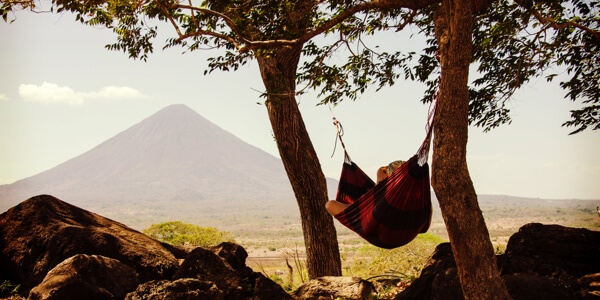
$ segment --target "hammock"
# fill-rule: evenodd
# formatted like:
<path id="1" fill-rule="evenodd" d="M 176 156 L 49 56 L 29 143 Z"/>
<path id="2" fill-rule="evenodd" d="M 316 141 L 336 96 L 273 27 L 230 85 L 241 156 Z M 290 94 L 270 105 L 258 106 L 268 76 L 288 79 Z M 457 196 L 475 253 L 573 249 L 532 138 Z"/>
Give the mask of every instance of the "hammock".
<path id="1" fill-rule="evenodd" d="M 351 160 L 341 139 L 341 126 L 334 117 L 334 123 L 338 128 L 338 137 L 344 149 L 345 157 L 336 197 L 336 201 L 349 204 L 345 210 L 334 216 L 339 222 L 358 234 L 370 243 L 381 248 L 391 249 L 402 246 L 410 242 L 420 233 L 425 233 L 429 228 L 432 216 L 432 209 L 430 189 L 429 168 L 427 162 L 432 130 L 431 121 L 433 114 L 435 108 L 429 113 L 426 137 L 416 154 L 392 173 L 388 178 L 376 184 Z"/>

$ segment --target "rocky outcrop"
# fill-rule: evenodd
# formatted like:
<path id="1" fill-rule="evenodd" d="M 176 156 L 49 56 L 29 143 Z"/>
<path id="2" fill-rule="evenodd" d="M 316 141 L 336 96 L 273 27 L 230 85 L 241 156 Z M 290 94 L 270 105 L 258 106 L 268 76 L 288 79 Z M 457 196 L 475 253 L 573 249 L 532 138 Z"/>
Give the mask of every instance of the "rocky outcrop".
<path id="1" fill-rule="evenodd" d="M 545 225 L 537 223 L 532 223 L 524 226 L 509 239 L 503 261 L 500 266 L 501 272 L 510 292 L 524 296 L 519 299 L 527 299 L 525 295 L 535 295 L 544 299 L 574 299 L 592 297 L 593 287 L 585 286 L 586 278 L 594 278 L 593 274 L 600 273 L 600 232 L 592 231 L 581 228 L 571 228 L 558 225 Z"/>
<path id="2" fill-rule="evenodd" d="M 178 259 L 157 241 L 124 225 L 69 204 L 49 195 L 41 195 L 29 199 L 0 215 L 0 267 L 4 272 L 0 275 L 15 282 L 19 282 L 25 292 L 41 283 L 48 272 L 66 259 L 78 254 L 99 255 L 115 259 L 135 269 L 141 282 L 157 279 L 166 279 L 172 277 L 178 268 Z"/>
<path id="3" fill-rule="evenodd" d="M 322 277 L 311 280 L 298 287 L 294 294 L 298 299 L 312 300 L 325 299 L 375 299 L 374 295 L 375 289 L 370 282 L 357 277 Z"/>
<path id="4" fill-rule="evenodd" d="M 245 265 L 247 254 L 243 247 L 232 243 L 224 243 L 212 249 L 197 248 L 193 250 L 179 268 L 178 272 L 174 275 L 174 279 L 192 278 L 207 282 L 213 282 L 216 286 L 224 295 L 228 299 L 245 299 L 249 298 L 264 299 L 291 299 L 291 296 L 284 291 L 280 286 L 260 273 L 253 272 L 252 269 Z M 258 297 L 259 292 L 263 297 Z"/>
<path id="5" fill-rule="evenodd" d="M 145 299 L 161 300 L 196 299 L 230 299 L 283 300 L 293 298 L 283 290 L 281 286 L 259 273 L 255 272 L 245 264 L 247 253 L 242 246 L 231 243 L 224 243 L 216 247 L 209 249 L 199 247 L 191 251 L 171 280 L 152 281 L 139 285 L 135 291 L 127 295 L 126 299 L 130 300 Z"/>
<path id="6" fill-rule="evenodd" d="M 8 280 L 23 287 L 20 291 L 31 300 L 44 299 L 207 299 L 293 299 L 279 285 L 246 266 L 247 253 L 243 247 L 232 243 L 224 243 L 211 249 L 197 248 L 189 252 L 172 246 L 164 245 L 139 232 L 111 220 L 81 209 L 48 195 L 42 195 L 27 200 L 0 215 L 0 280 Z M 180 266 L 178 259 L 183 260 Z"/>
<path id="7" fill-rule="evenodd" d="M 524 226 L 510 238 L 505 253 L 498 256 L 498 263 L 501 274 L 513 299 L 600 299 L 598 289 L 600 279 L 600 232 L 579 228 L 570 228 L 557 225 L 545 225 L 533 223 Z M 394 299 L 464 299 L 458 279 L 456 266 L 449 242 L 439 245 L 423 270 L 419 278 L 409 287 Z"/>
<path id="8" fill-rule="evenodd" d="M 443 243 L 437 246 L 429 260 L 421 272 L 420 277 L 413 282 L 410 286 L 401 293 L 394 299 L 459 299 L 463 298 L 461 288 L 458 279 L 456 264 L 452 252 L 451 247 L 449 243 Z"/>
<path id="9" fill-rule="evenodd" d="M 578 278 L 588 274 L 600 272 L 600 232 L 591 231 L 586 229 L 565 227 L 558 225 L 544 225 L 537 223 L 532 223 L 524 226 L 509 239 L 505 253 L 506 260 L 502 267 L 502 274 L 512 274 L 519 273 L 549 276 L 570 281 L 573 277 Z"/>

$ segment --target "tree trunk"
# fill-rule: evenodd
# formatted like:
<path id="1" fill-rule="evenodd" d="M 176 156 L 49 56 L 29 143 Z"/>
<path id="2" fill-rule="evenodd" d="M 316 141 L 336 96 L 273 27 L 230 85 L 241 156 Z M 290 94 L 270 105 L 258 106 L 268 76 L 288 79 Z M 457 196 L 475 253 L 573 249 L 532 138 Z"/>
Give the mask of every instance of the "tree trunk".
<path id="1" fill-rule="evenodd" d="M 443 0 L 436 12 L 435 21 L 436 38 L 438 42 L 441 65 L 440 95 L 438 100 L 434 122 L 434 144 L 432 168 L 432 184 L 439 202 L 448 233 L 458 270 L 459 279 L 466 299 L 511 299 L 506 287 L 500 276 L 493 248 L 482 213 L 479 207 L 475 190 L 467 168 L 466 153 L 468 134 L 468 120 L 469 104 L 468 77 L 471 58 L 473 21 L 472 16 L 473 0 Z"/>
<path id="2" fill-rule="evenodd" d="M 328 199 L 326 180 L 321 168 L 320 163 L 306 129 L 295 98 L 295 83 L 297 67 L 300 56 L 300 47 L 296 48 L 282 48 L 274 50 L 270 53 L 256 56 L 267 93 L 266 106 L 273 131 L 284 166 L 296 197 L 300 212 L 307 257 L 307 266 L 309 278 L 314 278 L 324 276 L 341 276 L 341 263 L 336 233 L 332 217 L 327 213 L 324 207 Z"/>

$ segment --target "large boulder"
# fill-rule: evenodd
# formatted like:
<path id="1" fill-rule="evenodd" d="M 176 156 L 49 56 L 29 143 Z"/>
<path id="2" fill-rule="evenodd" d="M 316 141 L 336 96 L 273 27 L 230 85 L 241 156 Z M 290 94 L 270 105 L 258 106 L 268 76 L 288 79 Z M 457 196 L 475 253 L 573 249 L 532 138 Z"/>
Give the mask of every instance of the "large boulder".
<path id="1" fill-rule="evenodd" d="M 550 300 L 560 300 L 579 299 L 578 293 L 573 287 L 571 283 L 567 283 L 557 278 L 529 273 L 514 273 L 516 274 L 503 275 L 502 277 L 510 293 L 515 300 L 535 300 L 539 299 Z"/>
<path id="2" fill-rule="evenodd" d="M 375 289 L 370 282 L 357 277 L 344 277 L 326 276 L 310 280 L 297 288 L 294 294 L 298 299 L 312 300 L 325 299 L 375 299 L 374 293 Z"/>
<path id="3" fill-rule="evenodd" d="M 464 299 L 457 273 L 457 269 L 450 243 L 443 243 L 438 245 L 424 267 L 419 277 L 406 289 L 395 297 L 396 300 L 405 299 Z"/>
<path id="4" fill-rule="evenodd" d="M 29 293 L 29 299 L 150 299 L 284 299 L 293 299 L 278 284 L 246 266 L 247 251 L 242 247 L 232 243 L 224 243 L 214 248 L 197 248 L 190 252 L 169 245 L 163 244 L 121 224 L 68 204 L 51 196 L 43 195 L 29 199 L 0 215 L 0 280 L 8 279 L 22 286 L 21 293 Z M 178 259 L 183 260 L 180 266 Z"/>
<path id="5" fill-rule="evenodd" d="M 241 299 L 251 295 L 250 291 L 244 288 L 243 280 L 247 278 L 246 274 L 240 274 L 233 269 L 230 265 L 213 252 L 207 249 L 199 247 L 193 250 L 182 264 L 177 272 L 174 276 L 174 279 L 191 278 L 197 279 L 203 281 L 207 281 L 216 283 L 218 288 L 225 291 L 229 298 Z"/>
<path id="6" fill-rule="evenodd" d="M 599 296 L 596 286 L 600 280 L 600 232 L 579 228 L 570 228 L 557 225 L 545 225 L 533 223 L 525 225 L 510 238 L 504 255 L 498 255 L 499 269 L 510 294 L 515 300 L 526 299 L 579 299 Z M 449 242 L 438 245 L 418 279 L 407 288 L 394 299 L 464 299 L 459 282 L 456 266 Z"/>
<path id="7" fill-rule="evenodd" d="M 243 275 L 254 273 L 252 269 L 246 266 L 246 260 L 248 256 L 247 252 L 244 248 L 239 245 L 229 242 L 225 242 L 211 249 L 212 251 L 220 257 L 232 268 L 240 274 Z"/>
<path id="8" fill-rule="evenodd" d="M 175 256 L 158 242 L 139 232 L 119 223 L 74 206 L 48 195 L 41 195 L 29 199 L 0 215 L 0 279 L 7 279 L 22 285 L 22 292 L 28 293 L 30 289 L 41 283 L 48 272 L 66 259 L 78 254 L 99 255 L 115 259 L 135 269 L 141 282 L 157 279 L 168 279 L 177 271 L 178 261 Z"/>
<path id="9" fill-rule="evenodd" d="M 523 295 L 522 299 L 534 299 L 525 297 L 525 293 L 546 299 L 576 299 L 592 294 L 593 285 L 586 285 L 588 278 L 593 278 L 593 274 L 600 272 L 600 232 L 590 230 L 582 228 L 573 228 L 556 225 L 545 225 L 537 223 L 531 223 L 523 226 L 509 239 L 505 253 L 504 262 L 501 266 L 501 273 L 511 293 Z"/>
<path id="10" fill-rule="evenodd" d="M 564 277 L 569 280 L 600 271 L 600 232 L 579 228 L 564 227 L 559 225 L 545 225 L 537 223 L 532 223 L 523 226 L 509 239 L 505 253 L 506 260 L 502 270 L 502 274 L 526 273 L 550 276 L 559 278 Z"/>
<path id="11" fill-rule="evenodd" d="M 96 255 L 78 254 L 65 260 L 49 271 L 42 283 L 33 288 L 29 294 L 29 300 L 71 300 L 87 299 L 91 300 L 96 299 L 101 300 L 122 299 L 130 292 L 136 289 L 138 284 L 136 271 L 132 268 L 114 259 Z"/>
<path id="12" fill-rule="evenodd" d="M 246 266 L 247 253 L 243 247 L 232 243 L 223 243 L 220 245 L 210 249 L 200 247 L 193 250 L 181 265 L 178 271 L 174 276 L 174 280 L 189 279 L 195 279 L 206 283 L 215 284 L 217 290 L 221 291 L 226 299 L 275 299 L 279 300 L 292 299 L 290 295 L 285 292 L 282 287 L 277 284 L 260 273 L 255 272 L 250 268 Z M 136 291 L 138 296 L 143 297 L 145 291 Z"/>

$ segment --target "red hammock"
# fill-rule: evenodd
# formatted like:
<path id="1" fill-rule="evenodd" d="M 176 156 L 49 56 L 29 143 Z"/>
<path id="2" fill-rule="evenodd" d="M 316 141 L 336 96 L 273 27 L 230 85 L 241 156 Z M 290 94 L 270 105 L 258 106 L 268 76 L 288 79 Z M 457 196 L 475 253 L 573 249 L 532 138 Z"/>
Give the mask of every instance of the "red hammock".
<path id="1" fill-rule="evenodd" d="M 338 126 L 338 135 L 345 152 L 345 158 L 339 183 L 336 200 L 351 205 L 334 217 L 341 223 L 375 246 L 390 249 L 402 246 L 413 240 L 418 234 L 427 232 L 431 223 L 432 211 L 429 171 L 427 161 L 432 129 L 431 122 L 433 111 L 429 115 L 426 138 L 416 154 L 396 170 L 386 179 L 376 185 L 356 164 L 351 161 L 341 140 L 341 132 Z M 336 125 L 340 126 L 338 121 L 333 121 Z"/>

